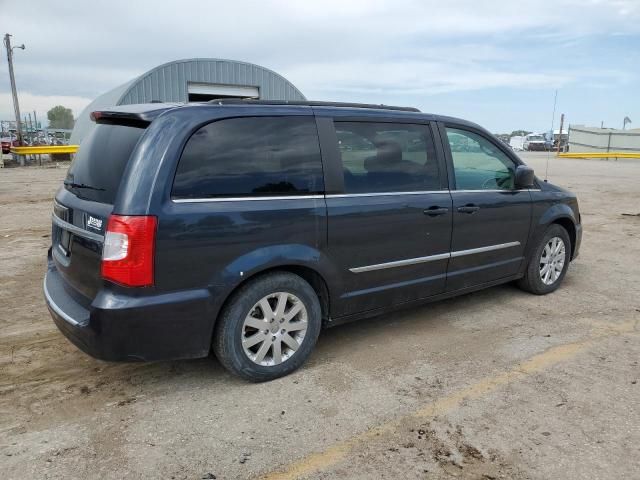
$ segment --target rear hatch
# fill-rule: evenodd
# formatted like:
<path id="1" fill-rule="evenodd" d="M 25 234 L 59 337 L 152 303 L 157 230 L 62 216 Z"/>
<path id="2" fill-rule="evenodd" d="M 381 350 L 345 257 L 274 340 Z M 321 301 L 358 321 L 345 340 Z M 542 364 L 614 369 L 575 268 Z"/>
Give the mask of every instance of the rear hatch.
<path id="1" fill-rule="evenodd" d="M 129 106 L 127 110 L 117 110 L 105 112 L 95 112 L 91 115 L 97 124 L 83 141 L 67 173 L 63 186 L 55 196 L 52 220 L 52 259 L 58 272 L 64 278 L 68 290 L 80 303 L 88 305 L 96 295 L 102 284 L 101 271 L 101 262 L 105 231 L 129 158 L 145 129 L 156 116 L 175 105 L 154 104 L 143 106 Z"/>

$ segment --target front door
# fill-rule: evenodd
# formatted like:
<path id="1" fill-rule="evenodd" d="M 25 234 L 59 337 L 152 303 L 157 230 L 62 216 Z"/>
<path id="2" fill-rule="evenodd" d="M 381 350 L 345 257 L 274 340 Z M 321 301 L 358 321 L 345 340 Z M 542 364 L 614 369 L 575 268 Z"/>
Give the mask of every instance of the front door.
<path id="1" fill-rule="evenodd" d="M 334 167 L 338 166 L 342 192 L 327 195 L 329 256 L 335 262 L 341 282 L 340 297 L 332 299 L 332 311 L 338 316 L 386 307 L 444 292 L 452 221 L 451 200 L 441 162 L 435 152 L 432 132 L 429 125 L 387 122 L 355 121 L 341 121 L 336 118 L 334 140 L 338 145 Z"/>
<path id="2" fill-rule="evenodd" d="M 497 280 L 514 275 L 518 272 L 523 259 L 531 222 L 531 199 L 529 190 L 518 190 L 514 188 L 516 162 L 493 141 L 481 132 L 453 125 L 443 126 L 445 148 L 453 173 L 452 177 L 453 225 L 451 251 L 447 277 L 447 290 L 452 291 Z"/>

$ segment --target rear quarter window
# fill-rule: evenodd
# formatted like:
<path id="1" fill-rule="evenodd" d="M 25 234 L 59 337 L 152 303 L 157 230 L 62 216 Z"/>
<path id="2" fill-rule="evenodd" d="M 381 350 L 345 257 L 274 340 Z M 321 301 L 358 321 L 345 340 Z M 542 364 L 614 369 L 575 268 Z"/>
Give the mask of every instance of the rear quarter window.
<path id="1" fill-rule="evenodd" d="M 144 129 L 117 125 L 96 125 L 88 136 L 83 140 L 77 153 L 68 171 L 65 181 L 65 188 L 82 198 L 102 203 L 113 204 L 128 161 L 138 141 L 144 132 Z M 69 185 L 73 183 L 77 186 Z"/>
<path id="2" fill-rule="evenodd" d="M 192 135 L 186 145 L 178 165 L 171 196 L 178 199 L 228 197 L 302 195 L 323 192 L 322 165 L 317 131 L 314 117 L 295 117 L 251 117 L 220 120 L 202 127 Z"/>

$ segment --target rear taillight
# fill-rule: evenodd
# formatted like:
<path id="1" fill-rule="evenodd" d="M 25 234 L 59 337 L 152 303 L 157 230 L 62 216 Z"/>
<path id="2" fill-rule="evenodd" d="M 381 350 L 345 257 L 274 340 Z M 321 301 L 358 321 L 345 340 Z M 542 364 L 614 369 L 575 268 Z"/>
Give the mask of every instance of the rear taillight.
<path id="1" fill-rule="evenodd" d="M 155 216 L 129 216 L 111 215 L 108 220 L 103 249 L 101 270 L 103 278 L 121 285 L 132 287 L 152 286 L 154 282 L 154 257 L 157 220 Z"/>

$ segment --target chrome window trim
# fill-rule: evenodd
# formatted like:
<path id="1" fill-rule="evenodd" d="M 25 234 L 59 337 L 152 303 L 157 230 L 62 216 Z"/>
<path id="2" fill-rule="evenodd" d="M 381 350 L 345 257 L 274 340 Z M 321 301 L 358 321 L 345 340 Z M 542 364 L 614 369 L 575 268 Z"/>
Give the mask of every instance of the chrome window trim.
<path id="1" fill-rule="evenodd" d="M 76 235 L 93 240 L 101 242 L 104 242 L 104 236 L 96 233 L 90 232 L 70 223 L 67 222 L 52 214 L 52 220 L 54 224 Z"/>
<path id="2" fill-rule="evenodd" d="M 388 196 L 413 195 L 434 194 L 438 194 L 449 193 L 449 190 L 437 190 L 433 191 L 418 191 L 396 192 L 382 192 L 360 193 L 331 194 L 327 194 L 325 198 L 340 198 L 363 197 Z"/>
<path id="3" fill-rule="evenodd" d="M 541 191 L 540 189 L 499 190 L 444 190 L 422 191 L 392 192 L 351 193 L 339 194 L 328 194 L 276 196 L 253 196 L 190 198 L 171 199 L 171 203 L 200 203 L 223 202 L 246 201 L 262 201 L 285 200 L 321 199 L 328 198 L 348 198 L 367 197 L 390 196 L 413 195 L 436 194 L 456 193 L 508 192 Z"/>
<path id="4" fill-rule="evenodd" d="M 46 302 L 52 309 L 57 314 L 61 317 L 67 322 L 75 327 L 79 327 L 83 325 L 74 319 L 62 310 L 53 300 L 48 291 L 46 283 L 46 274 L 43 284 L 43 289 L 45 297 Z"/>
<path id="5" fill-rule="evenodd" d="M 351 268 L 349 270 L 353 273 L 360 273 L 378 270 L 405 266 L 452 258 L 481 253 L 502 249 L 518 246 L 521 245 L 519 241 L 505 243 L 465 250 L 455 251 L 423 257 L 419 257 L 402 260 Z"/>
<path id="6" fill-rule="evenodd" d="M 281 200 L 292 200 L 315 199 L 325 199 L 324 195 L 321 194 L 317 195 L 300 195 L 278 196 L 252 196 L 230 197 L 193 198 L 188 198 L 170 199 L 174 203 L 202 203 L 223 202 L 246 201 L 258 201 Z"/>

